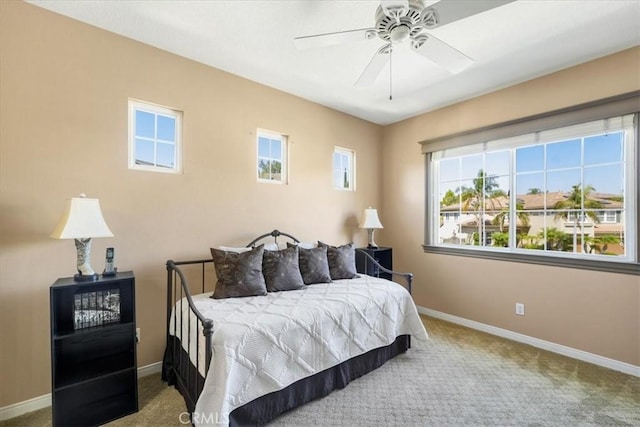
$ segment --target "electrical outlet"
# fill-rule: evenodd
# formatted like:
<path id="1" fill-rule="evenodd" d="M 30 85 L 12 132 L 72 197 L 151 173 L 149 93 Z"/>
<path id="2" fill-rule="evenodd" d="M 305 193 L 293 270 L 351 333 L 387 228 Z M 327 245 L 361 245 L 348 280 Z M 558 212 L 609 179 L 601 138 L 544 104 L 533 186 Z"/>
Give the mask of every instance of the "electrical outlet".
<path id="1" fill-rule="evenodd" d="M 516 303 L 516 307 L 515 312 L 517 315 L 524 316 L 525 314 L 525 307 L 523 303 Z"/>
<path id="2" fill-rule="evenodd" d="M 136 342 L 140 342 L 140 328 L 136 328 Z"/>

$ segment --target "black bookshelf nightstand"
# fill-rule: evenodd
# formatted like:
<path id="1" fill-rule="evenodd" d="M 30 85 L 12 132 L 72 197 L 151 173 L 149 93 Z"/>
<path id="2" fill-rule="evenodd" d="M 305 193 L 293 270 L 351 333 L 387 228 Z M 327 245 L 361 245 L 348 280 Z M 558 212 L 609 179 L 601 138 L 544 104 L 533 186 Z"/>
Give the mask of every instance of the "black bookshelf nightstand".
<path id="1" fill-rule="evenodd" d="M 53 426 L 89 426 L 98 425 L 138 411 L 137 382 L 135 306 L 135 280 L 133 272 L 121 272 L 112 277 L 103 278 L 90 282 L 77 282 L 72 278 L 58 279 L 50 288 L 52 394 Z"/>
<path id="2" fill-rule="evenodd" d="M 388 273 L 380 272 L 378 267 L 372 263 L 367 261 L 366 257 L 357 251 L 356 252 L 356 266 L 357 272 L 390 280 L 392 279 L 392 275 Z M 362 247 L 364 248 L 357 248 L 364 251 L 370 255 L 381 265 L 385 268 L 392 270 L 393 263 L 392 262 L 392 248 L 388 247 L 382 247 L 374 248 Z"/>

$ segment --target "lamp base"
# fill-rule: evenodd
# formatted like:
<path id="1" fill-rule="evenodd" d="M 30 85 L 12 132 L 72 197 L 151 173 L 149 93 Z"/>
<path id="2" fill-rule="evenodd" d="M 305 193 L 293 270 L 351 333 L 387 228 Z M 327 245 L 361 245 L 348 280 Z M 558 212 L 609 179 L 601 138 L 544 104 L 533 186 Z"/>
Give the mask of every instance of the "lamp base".
<path id="1" fill-rule="evenodd" d="M 77 269 L 78 273 L 74 276 L 74 280 L 78 282 L 89 282 L 98 280 L 99 276 L 92 268 L 90 265 L 90 256 L 92 243 L 91 238 L 84 238 L 82 239 L 75 239 L 75 244 L 77 251 Z"/>
<path id="2" fill-rule="evenodd" d="M 81 282 L 88 282 L 97 281 L 99 277 L 99 275 L 95 273 L 92 275 L 86 275 L 79 273 L 74 275 L 74 281 Z"/>
<path id="3" fill-rule="evenodd" d="M 379 247 L 378 246 L 374 240 L 374 230 L 373 228 L 369 228 L 368 231 L 368 245 L 367 247 L 372 249 L 376 249 Z"/>

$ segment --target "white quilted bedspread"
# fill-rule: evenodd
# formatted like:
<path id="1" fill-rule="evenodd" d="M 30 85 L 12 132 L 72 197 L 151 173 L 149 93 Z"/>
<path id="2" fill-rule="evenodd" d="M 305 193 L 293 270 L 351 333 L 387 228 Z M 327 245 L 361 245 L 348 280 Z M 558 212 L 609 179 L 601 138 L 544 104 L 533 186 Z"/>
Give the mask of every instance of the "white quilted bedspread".
<path id="1" fill-rule="evenodd" d="M 279 390 L 297 381 L 373 349 L 391 344 L 398 335 L 409 334 L 416 340 L 426 340 L 428 336 L 411 297 L 403 286 L 386 280 L 362 275 L 357 279 L 335 281 L 331 283 L 310 285 L 301 290 L 271 293 L 265 296 L 215 300 L 210 298 L 211 292 L 194 296 L 194 302 L 203 315 L 214 321 L 213 354 L 210 369 L 202 392 L 196 405 L 194 425 L 227 425 L 230 412 L 260 396 Z M 204 339 L 201 331 L 196 331 L 194 316 L 191 322 L 191 337 L 202 337 L 199 345 L 200 361 L 204 360 Z M 183 303 L 183 337 L 187 336 L 188 324 L 186 320 L 188 305 Z M 192 361 L 195 365 L 196 345 L 194 339 L 191 345 Z M 170 332 L 174 330 L 175 309 L 171 321 Z"/>

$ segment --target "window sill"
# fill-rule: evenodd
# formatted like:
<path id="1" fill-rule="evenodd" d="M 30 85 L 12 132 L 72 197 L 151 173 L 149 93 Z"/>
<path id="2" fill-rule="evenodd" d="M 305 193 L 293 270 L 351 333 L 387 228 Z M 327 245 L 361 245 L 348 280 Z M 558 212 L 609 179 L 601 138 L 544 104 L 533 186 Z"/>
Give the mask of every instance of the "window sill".
<path id="1" fill-rule="evenodd" d="M 627 262 L 611 262 L 599 260 L 577 259 L 540 255 L 530 255 L 518 253 L 507 253 L 477 249 L 473 250 L 450 247 L 423 245 L 423 249 L 425 253 L 429 253 L 496 260 L 501 261 L 526 263 L 558 267 L 575 268 L 585 270 L 590 270 L 633 275 L 640 275 L 640 264 Z"/>
<path id="2" fill-rule="evenodd" d="M 150 172 L 165 174 L 179 175 L 183 172 L 179 169 L 171 168 L 167 168 L 147 166 L 133 165 L 135 166 L 129 166 L 129 170 L 137 171 Z"/>
<path id="3" fill-rule="evenodd" d="M 275 185 L 286 185 L 287 183 L 280 180 L 272 180 L 260 178 L 258 178 L 257 182 L 259 183 Z"/>

